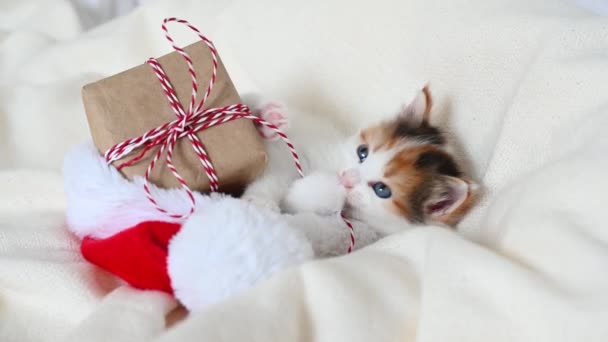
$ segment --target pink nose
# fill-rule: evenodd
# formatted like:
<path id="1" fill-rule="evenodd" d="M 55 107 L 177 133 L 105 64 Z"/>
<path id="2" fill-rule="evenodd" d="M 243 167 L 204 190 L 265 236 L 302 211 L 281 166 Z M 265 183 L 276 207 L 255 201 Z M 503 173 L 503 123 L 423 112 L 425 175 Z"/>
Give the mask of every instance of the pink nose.
<path id="1" fill-rule="evenodd" d="M 359 174 L 357 170 L 352 169 L 348 169 L 350 170 L 342 171 L 340 174 L 339 179 L 341 184 L 347 189 L 352 189 L 360 180 Z"/>

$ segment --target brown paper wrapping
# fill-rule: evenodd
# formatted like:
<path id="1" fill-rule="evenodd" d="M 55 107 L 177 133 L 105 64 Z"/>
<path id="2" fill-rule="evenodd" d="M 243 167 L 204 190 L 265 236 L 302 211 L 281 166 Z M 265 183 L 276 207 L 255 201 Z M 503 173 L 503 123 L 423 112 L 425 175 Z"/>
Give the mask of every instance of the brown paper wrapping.
<path id="1" fill-rule="evenodd" d="M 82 92 L 83 101 L 93 141 L 101 154 L 117 143 L 142 135 L 149 130 L 176 119 L 158 80 L 150 66 L 143 64 L 118 74 L 84 86 Z M 205 146 L 217 173 L 221 192 L 237 193 L 261 173 L 266 165 L 267 158 L 262 140 L 252 122 L 246 119 L 238 119 L 201 131 L 197 134 Z M 209 181 L 188 139 L 183 137 L 176 143 L 173 160 L 179 173 L 193 190 L 204 192 L 209 191 Z M 176 51 L 158 59 L 173 86 L 182 105 L 187 110 L 191 94 L 191 81 L 185 61 Z M 197 102 L 203 97 L 212 74 L 212 56 L 203 42 L 199 42 L 184 48 L 192 58 L 199 85 L 199 92 Z M 216 84 L 204 108 L 210 108 L 239 103 L 240 98 L 221 61 L 219 59 Z M 167 167 L 163 156 L 150 175 L 150 181 L 158 186 L 166 188 L 176 187 L 180 185 Z M 143 176 L 158 147 L 148 152 L 147 156 L 134 165 L 122 168 L 121 173 L 131 180 L 134 176 Z"/>

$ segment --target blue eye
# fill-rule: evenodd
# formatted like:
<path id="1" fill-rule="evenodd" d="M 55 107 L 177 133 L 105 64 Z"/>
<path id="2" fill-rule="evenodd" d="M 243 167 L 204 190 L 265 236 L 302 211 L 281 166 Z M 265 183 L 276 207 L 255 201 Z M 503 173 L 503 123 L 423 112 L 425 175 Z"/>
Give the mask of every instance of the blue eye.
<path id="1" fill-rule="evenodd" d="M 362 162 L 368 157 L 369 151 L 368 146 L 366 145 L 360 145 L 357 149 L 357 154 L 360 162 Z"/>
<path id="2" fill-rule="evenodd" d="M 381 198 L 385 199 L 391 197 L 392 193 L 389 187 L 385 184 L 381 182 L 377 182 L 371 185 L 376 195 Z"/>

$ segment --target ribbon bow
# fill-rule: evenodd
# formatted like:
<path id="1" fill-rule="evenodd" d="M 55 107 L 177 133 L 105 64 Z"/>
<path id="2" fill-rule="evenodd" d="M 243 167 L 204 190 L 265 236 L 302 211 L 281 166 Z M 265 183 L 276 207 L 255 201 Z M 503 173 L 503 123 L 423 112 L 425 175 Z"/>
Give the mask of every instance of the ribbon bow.
<path id="1" fill-rule="evenodd" d="M 184 109 L 178 99 L 175 91 L 162 67 L 155 58 L 149 58 L 146 63 L 151 66 L 160 83 L 170 105 L 177 119 L 150 130 L 141 136 L 124 141 L 108 149 L 104 155 L 106 162 L 110 164 L 125 157 L 138 148 L 143 147 L 138 155 L 118 165 L 118 169 L 135 164 L 145 156 L 148 151 L 155 147 L 160 146 L 144 174 L 144 188 L 147 198 L 157 210 L 175 219 L 185 219 L 195 211 L 195 199 L 193 192 L 181 176 L 175 167 L 172 160 L 174 147 L 179 138 L 187 137 L 200 161 L 210 183 L 210 189 L 214 192 L 218 190 L 219 182 L 216 172 L 203 144 L 195 133 L 208 128 L 237 119 L 244 118 L 273 129 L 284 142 L 290 151 L 296 168 L 300 176 L 304 176 L 298 155 L 293 145 L 285 134 L 275 125 L 252 114 L 248 106 L 239 103 L 218 108 L 202 109 L 211 93 L 217 77 L 217 52 L 212 42 L 200 33 L 198 29 L 185 20 L 174 18 L 165 18 L 162 25 L 166 38 L 172 46 L 185 60 L 191 77 L 192 92 L 188 109 Z M 182 23 L 196 33 L 201 40 L 205 43 L 212 55 L 213 72 L 204 96 L 197 105 L 196 98 L 198 94 L 198 82 L 191 58 L 184 49 L 176 45 L 166 26 L 170 22 Z M 160 207 L 150 191 L 148 183 L 150 174 L 166 149 L 166 163 L 173 175 L 187 194 L 190 201 L 190 210 L 185 214 L 171 213 Z M 351 242 L 348 252 L 353 250 L 355 242 L 353 228 L 349 221 L 344 219 L 350 230 Z"/>

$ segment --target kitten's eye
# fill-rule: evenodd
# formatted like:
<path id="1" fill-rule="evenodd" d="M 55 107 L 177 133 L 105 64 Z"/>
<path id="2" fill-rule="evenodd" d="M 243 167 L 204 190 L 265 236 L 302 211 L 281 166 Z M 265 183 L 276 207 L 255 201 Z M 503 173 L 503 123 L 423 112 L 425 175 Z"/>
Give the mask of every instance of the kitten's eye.
<path id="1" fill-rule="evenodd" d="M 376 195 L 381 198 L 385 199 L 391 197 L 392 193 L 389 187 L 385 184 L 381 182 L 377 182 L 371 185 Z"/>
<path id="2" fill-rule="evenodd" d="M 362 162 L 368 157 L 369 151 L 368 146 L 366 145 L 360 145 L 357 149 L 357 154 L 360 162 Z"/>

